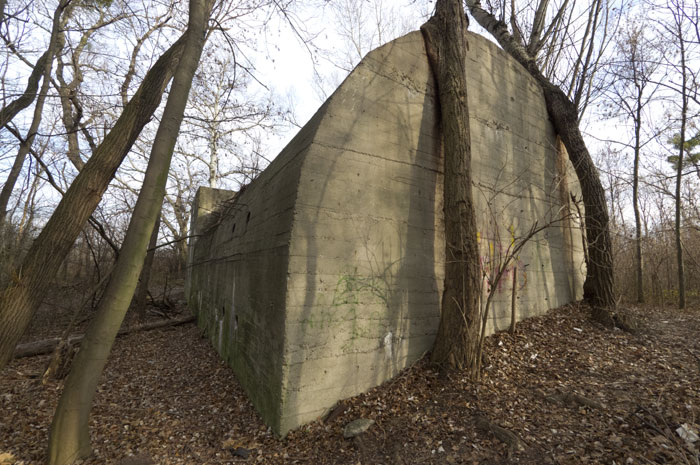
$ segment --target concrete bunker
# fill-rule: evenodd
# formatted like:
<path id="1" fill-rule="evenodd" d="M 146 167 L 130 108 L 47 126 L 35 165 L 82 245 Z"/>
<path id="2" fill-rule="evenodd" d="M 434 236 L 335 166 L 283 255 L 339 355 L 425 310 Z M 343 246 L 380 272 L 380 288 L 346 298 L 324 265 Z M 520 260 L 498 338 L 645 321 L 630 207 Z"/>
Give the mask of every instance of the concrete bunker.
<path id="1" fill-rule="evenodd" d="M 186 287 L 188 302 L 217 351 L 233 369 L 266 423 L 281 435 L 324 414 L 340 399 L 356 395 L 388 379 L 432 348 L 439 320 L 444 258 L 442 202 L 442 171 L 434 85 L 420 32 L 413 32 L 370 52 L 265 171 L 240 193 L 200 188 L 192 213 L 192 232 L 199 237 L 191 243 Z M 578 195 L 578 183 L 565 153 L 560 152 L 540 89 L 523 68 L 488 40 L 470 33 L 468 64 L 474 183 L 483 269 L 495 265 L 500 252 L 532 226 L 569 210 L 571 194 Z M 517 268 L 518 319 L 534 316 L 581 297 L 585 268 L 578 220 L 566 219 L 538 234 L 520 253 L 511 268 Z M 511 279 L 502 279 L 488 323 L 491 331 L 507 328 L 510 321 Z"/>

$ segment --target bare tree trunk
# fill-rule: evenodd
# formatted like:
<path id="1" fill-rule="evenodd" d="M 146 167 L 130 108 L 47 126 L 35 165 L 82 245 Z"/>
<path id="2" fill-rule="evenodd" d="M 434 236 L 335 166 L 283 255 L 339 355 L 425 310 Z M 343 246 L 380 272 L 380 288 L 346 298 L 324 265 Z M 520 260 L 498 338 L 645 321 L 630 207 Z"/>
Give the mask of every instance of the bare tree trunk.
<path id="1" fill-rule="evenodd" d="M 9 200 L 20 173 L 26 157 L 30 150 L 42 119 L 43 107 L 49 88 L 53 60 L 58 48 L 58 39 L 60 19 L 67 2 L 63 0 L 59 4 L 54 13 L 51 36 L 47 51 L 40 58 L 30 76 L 28 85 L 25 93 L 0 111 L 0 127 L 3 127 L 23 109 L 29 106 L 36 97 L 39 79 L 42 78 L 42 85 L 33 114 L 33 118 L 25 139 L 20 142 L 18 152 L 7 179 L 0 193 L 0 229 L 3 228 L 6 218 Z"/>
<path id="2" fill-rule="evenodd" d="M 563 141 L 576 172 L 581 187 L 584 204 L 586 236 L 588 255 L 587 272 L 584 284 L 584 298 L 593 306 L 595 318 L 608 324 L 612 323 L 610 311 L 616 305 L 614 291 L 612 243 L 609 230 L 609 219 L 605 192 L 601 183 L 598 172 L 587 149 L 579 128 L 576 108 L 561 90 L 550 83 L 539 82 L 543 89 L 548 110 L 557 132 Z"/>
<path id="3" fill-rule="evenodd" d="M 160 214 L 158 216 L 152 232 L 148 246 L 148 250 L 146 256 L 140 275 L 137 289 L 134 298 L 134 307 L 139 319 L 143 321 L 146 315 L 146 299 L 148 291 L 151 271 L 154 259 L 160 223 Z"/>
<path id="4" fill-rule="evenodd" d="M 682 200 L 681 195 L 683 164 L 686 141 L 686 130 L 688 103 L 687 92 L 687 79 L 685 57 L 684 42 L 681 40 L 681 64 L 683 71 L 682 96 L 681 123 L 680 138 L 679 142 L 675 192 L 675 216 L 674 225 L 677 266 L 678 286 L 679 291 L 678 300 L 678 309 L 684 309 L 686 305 L 685 292 L 685 285 L 683 252 L 681 234 L 681 210 Z"/>
<path id="5" fill-rule="evenodd" d="M 184 48 L 185 34 L 167 50 L 153 66 L 113 127 L 74 180 L 39 236 L 32 245 L 19 268 L 13 271 L 15 278 L 0 295 L 0 370 L 8 363 L 17 343 L 30 321 L 33 314 L 43 298 L 48 286 L 84 225 L 96 207 L 119 166 L 143 128 L 150 120 L 161 101 L 163 93 L 177 67 Z"/>
<path id="6" fill-rule="evenodd" d="M 204 43 L 207 23 L 211 8 L 211 0 L 191 0 L 189 21 L 184 50 L 176 72 L 165 109 L 154 142 L 144 180 L 119 257 L 109 284 L 94 318 L 89 326 L 68 378 L 51 426 L 48 457 L 50 465 L 66 465 L 91 454 L 88 424 L 90 411 L 96 388 L 115 338 L 131 301 L 153 229 L 163 201 L 168 173 L 173 151 L 186 105 L 193 77 L 198 65 Z"/>
<path id="7" fill-rule="evenodd" d="M 681 187 L 684 152 L 686 148 L 686 137 L 688 106 L 688 74 L 686 50 L 685 45 L 686 43 L 683 37 L 682 21 L 678 16 L 679 11 L 673 14 L 675 16 L 680 48 L 681 65 L 682 75 L 682 83 L 681 96 L 682 100 L 681 117 L 681 126 L 679 146 L 679 156 L 677 170 L 676 183 L 675 226 L 675 232 L 677 263 L 679 293 L 678 308 L 683 310 L 686 306 L 685 289 L 685 280 L 683 250 L 681 236 L 681 207 L 682 203 L 681 192 Z"/>
<path id="8" fill-rule="evenodd" d="M 635 139 L 634 154 L 633 177 L 633 207 L 635 219 L 635 266 L 637 303 L 644 303 L 643 272 L 642 241 L 642 237 L 641 216 L 639 208 L 639 176 L 640 150 L 641 112 L 642 108 L 641 97 L 641 91 L 637 97 L 636 115 L 635 122 Z"/>
<path id="9" fill-rule="evenodd" d="M 55 86 L 58 93 L 62 111 L 62 121 L 66 130 L 65 134 L 68 144 L 66 156 L 79 172 L 85 163 L 81 160 L 78 133 L 81 128 L 81 121 L 83 113 L 83 108 L 78 97 L 78 90 L 82 84 L 84 78 L 80 63 L 82 52 L 88 47 L 91 37 L 110 21 L 105 19 L 105 9 L 100 9 L 98 19 L 89 28 L 85 29 L 79 41 L 72 48 L 70 82 L 66 82 L 64 70 L 66 65 L 59 54 L 57 59 L 56 80 Z M 71 13 L 66 13 L 60 31 L 59 40 L 62 45 L 66 42 L 65 32 L 68 18 Z M 89 143 L 94 149 L 94 141 L 88 138 Z M 75 1 L 71 5 L 71 9 L 75 7 Z M 84 136 L 88 131 L 83 131 Z"/>
<path id="10" fill-rule="evenodd" d="M 677 72 L 680 67 L 681 78 L 680 93 L 681 100 L 680 131 L 677 142 L 678 158 L 676 168 L 674 233 L 677 266 L 678 294 L 678 309 L 684 309 L 686 305 L 686 292 L 682 237 L 681 231 L 682 221 L 682 181 L 685 152 L 690 149 L 686 134 L 688 127 L 689 100 L 692 96 L 692 88 L 695 84 L 695 75 L 689 65 L 690 60 L 686 46 L 692 42 L 685 40 L 686 26 L 685 21 L 690 19 L 686 10 L 684 2 L 672 2 L 667 3 L 666 7 L 671 15 L 673 26 L 665 26 L 666 31 L 671 34 L 670 39 L 677 45 L 681 64 L 676 63 L 676 57 L 672 56 L 668 62 Z M 676 144 L 675 136 L 672 142 Z"/>
<path id="11" fill-rule="evenodd" d="M 37 95 L 40 81 L 50 56 L 48 49 L 37 61 L 28 79 L 27 85 L 23 94 L 18 97 L 9 104 L 0 110 L 0 127 L 4 127 L 8 123 L 21 111 L 29 106 L 33 102 Z M 62 4 L 55 10 L 60 14 L 62 11 Z"/>
<path id="12" fill-rule="evenodd" d="M 607 324 L 613 324 L 612 311 L 616 304 L 614 289 L 612 243 L 609 230 L 609 218 L 605 195 L 597 170 L 588 151 L 578 126 L 578 114 L 576 106 L 561 89 L 549 81 L 540 70 L 536 61 L 509 33 L 506 25 L 482 8 L 478 0 L 466 0 L 471 13 L 480 25 L 486 29 L 509 54 L 525 68 L 538 83 L 543 91 L 548 111 L 556 131 L 563 141 L 575 170 L 581 186 L 585 210 L 585 223 L 588 258 L 586 279 L 584 283 L 584 298 L 592 305 L 594 318 Z"/>
<path id="13" fill-rule="evenodd" d="M 216 131 L 210 128 L 209 133 L 210 140 L 209 143 L 209 160 L 208 164 L 209 172 L 209 188 L 216 188 L 218 183 L 218 176 L 219 172 L 218 168 L 219 164 L 218 151 L 218 135 Z"/>
<path id="14" fill-rule="evenodd" d="M 471 187 L 471 153 L 467 87 L 466 82 L 467 20 L 460 0 L 438 0 L 435 16 L 420 28 L 425 40 L 427 53 L 438 90 L 441 113 L 440 117 L 444 163 L 445 277 L 441 319 L 431 361 L 448 370 L 464 369 L 473 377 L 478 377 L 480 368 L 478 352 L 480 312 L 479 303 L 480 277 L 477 232 Z"/>
<path id="15" fill-rule="evenodd" d="M 17 252 L 16 258 L 20 257 L 25 244 L 29 239 L 29 232 L 31 229 L 33 223 L 36 207 L 36 196 L 40 186 L 41 174 L 43 170 L 39 167 L 35 176 L 27 196 L 23 209 L 22 216 L 17 227 L 17 235 L 15 241 L 15 249 Z"/>

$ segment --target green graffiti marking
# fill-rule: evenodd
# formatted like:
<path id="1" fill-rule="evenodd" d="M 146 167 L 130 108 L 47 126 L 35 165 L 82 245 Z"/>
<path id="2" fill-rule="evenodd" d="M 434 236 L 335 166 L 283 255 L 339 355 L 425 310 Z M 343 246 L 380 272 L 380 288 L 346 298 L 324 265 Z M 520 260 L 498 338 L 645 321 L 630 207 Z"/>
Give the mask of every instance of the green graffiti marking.
<path id="1" fill-rule="evenodd" d="M 375 310 L 369 312 L 363 307 L 380 304 L 383 308 L 389 308 L 389 286 L 387 280 L 381 276 L 365 276 L 358 273 L 357 268 L 350 272 L 340 274 L 334 290 L 332 299 L 329 305 L 324 307 L 318 312 L 303 320 L 304 325 L 319 330 L 326 330 L 345 323 L 350 323 L 348 342 L 341 346 L 342 350 L 351 350 L 358 340 L 364 338 L 373 338 L 377 330 L 376 326 L 384 316 L 381 311 Z"/>

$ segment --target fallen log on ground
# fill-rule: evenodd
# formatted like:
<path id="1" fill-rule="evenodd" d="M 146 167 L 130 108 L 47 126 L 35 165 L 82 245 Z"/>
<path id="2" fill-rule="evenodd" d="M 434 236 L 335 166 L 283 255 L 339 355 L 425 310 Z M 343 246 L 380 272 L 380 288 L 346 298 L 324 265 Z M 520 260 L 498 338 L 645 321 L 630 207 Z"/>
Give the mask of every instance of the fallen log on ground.
<path id="1" fill-rule="evenodd" d="M 56 348 L 61 339 L 59 338 L 52 338 L 44 340 L 18 345 L 15 349 L 14 358 L 21 358 L 49 354 Z M 118 336 L 120 336 L 134 332 L 151 330 L 169 326 L 176 326 L 188 323 L 194 321 L 195 317 L 191 315 L 187 315 L 176 318 L 159 320 L 130 327 L 119 331 Z M 84 335 L 75 335 L 68 338 L 69 344 L 74 344 L 83 339 Z"/>

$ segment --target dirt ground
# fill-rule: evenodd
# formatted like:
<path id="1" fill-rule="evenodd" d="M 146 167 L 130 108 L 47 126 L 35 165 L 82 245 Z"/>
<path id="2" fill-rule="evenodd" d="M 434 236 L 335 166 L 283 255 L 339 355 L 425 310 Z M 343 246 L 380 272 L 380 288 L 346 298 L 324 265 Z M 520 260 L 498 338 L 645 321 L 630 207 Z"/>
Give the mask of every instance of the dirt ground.
<path id="1" fill-rule="evenodd" d="M 700 463 L 700 442 L 692 440 L 700 424 L 700 309 L 682 311 L 649 307 L 630 309 L 643 323 L 638 334 L 603 329 L 590 321 L 584 308 L 568 306 L 519 324 L 516 334 L 500 333 L 487 339 L 488 360 L 482 381 L 474 384 L 460 376 L 445 377 L 434 371 L 424 359 L 400 374 L 397 378 L 365 394 L 345 401 L 339 415 L 327 424 L 320 420 L 277 440 L 260 419 L 234 377 L 193 324 L 131 334 L 117 340 L 96 398 L 90 425 L 94 454 L 85 464 L 204 464 L 233 463 L 297 464 L 601 464 Z M 58 380 L 44 386 L 38 381 L 49 356 L 40 356 L 15 360 L 0 373 L 0 463 L 43 464 L 51 418 L 63 384 Z M 375 423 L 359 439 L 343 439 L 343 426 L 358 418 L 374 419 Z M 520 437 L 519 448 L 505 445 L 481 419 L 506 429 Z M 53 331 L 50 324 L 32 336 Z"/>

